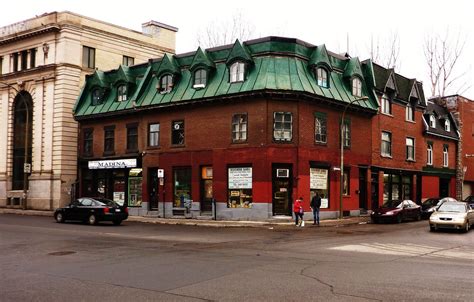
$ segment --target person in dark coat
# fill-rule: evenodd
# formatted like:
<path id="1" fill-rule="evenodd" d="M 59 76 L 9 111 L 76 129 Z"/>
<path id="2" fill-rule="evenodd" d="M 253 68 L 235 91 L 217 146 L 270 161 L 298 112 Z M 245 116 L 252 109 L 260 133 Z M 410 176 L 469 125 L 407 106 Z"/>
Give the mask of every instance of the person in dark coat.
<path id="1" fill-rule="evenodd" d="M 311 201 L 311 207 L 313 211 L 314 225 L 319 225 L 320 222 L 319 215 L 321 204 L 321 198 L 319 195 L 319 193 L 316 193 L 316 195 L 314 195 Z"/>

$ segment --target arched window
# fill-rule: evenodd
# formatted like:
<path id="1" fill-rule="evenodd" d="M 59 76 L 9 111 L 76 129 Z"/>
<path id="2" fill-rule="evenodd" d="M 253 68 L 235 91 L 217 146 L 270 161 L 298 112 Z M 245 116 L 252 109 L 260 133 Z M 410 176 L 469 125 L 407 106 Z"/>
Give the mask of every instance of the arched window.
<path id="1" fill-rule="evenodd" d="M 445 131 L 450 132 L 450 122 L 447 118 L 445 121 L 444 127 L 445 125 Z"/>
<path id="2" fill-rule="evenodd" d="M 329 87 L 328 83 L 328 71 L 324 68 L 319 67 L 316 69 L 317 85 L 321 87 L 327 88 Z"/>
<path id="3" fill-rule="evenodd" d="M 434 115 L 430 115 L 429 120 L 429 126 L 432 128 L 436 128 L 436 119 Z"/>
<path id="4" fill-rule="evenodd" d="M 242 62 L 236 62 L 232 64 L 230 68 L 230 83 L 239 82 L 245 81 L 244 80 L 245 64 Z"/>
<path id="5" fill-rule="evenodd" d="M 117 87 L 117 101 L 122 102 L 127 100 L 128 92 L 127 85 L 123 84 L 122 84 Z"/>
<path id="6" fill-rule="evenodd" d="M 28 185 L 24 181 L 24 163 L 31 163 L 32 151 L 32 122 L 33 104 L 31 96 L 28 92 L 22 91 L 15 97 L 14 110 L 14 129 L 13 133 L 14 137 L 13 142 L 13 166 L 12 189 L 15 190 L 19 190 L 28 189 Z"/>
<path id="7" fill-rule="evenodd" d="M 160 93 L 162 93 L 162 94 L 171 92 L 173 85 L 173 79 L 172 75 L 168 74 L 163 76 L 162 76 L 160 80 Z"/>
<path id="8" fill-rule="evenodd" d="M 357 78 L 352 79 L 352 95 L 354 96 L 361 97 L 362 95 L 362 83 L 360 79 L 356 77 Z"/>
<path id="9" fill-rule="evenodd" d="M 101 88 L 97 88 L 92 91 L 92 104 L 93 106 L 102 104 L 103 100 L 103 90 Z"/>
<path id="10" fill-rule="evenodd" d="M 203 88 L 206 86 L 207 82 L 207 72 L 205 69 L 201 68 L 197 70 L 196 70 L 194 74 L 194 81 L 193 88 Z"/>

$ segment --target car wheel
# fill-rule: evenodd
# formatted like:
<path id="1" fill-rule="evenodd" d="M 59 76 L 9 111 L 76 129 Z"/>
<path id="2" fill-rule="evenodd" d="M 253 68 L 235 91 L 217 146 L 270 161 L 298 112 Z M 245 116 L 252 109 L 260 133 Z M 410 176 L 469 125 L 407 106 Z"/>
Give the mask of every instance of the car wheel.
<path id="1" fill-rule="evenodd" d="M 416 220 L 419 221 L 421 220 L 421 213 L 418 213 L 416 217 Z"/>
<path id="2" fill-rule="evenodd" d="M 94 225 L 98 223 L 96 216 L 93 214 L 91 214 L 88 219 L 88 223 L 91 225 Z"/>
<path id="3" fill-rule="evenodd" d="M 56 222 L 58 223 L 62 223 L 64 222 L 64 218 L 63 214 L 59 212 L 60 213 L 56 213 L 55 218 Z"/>
<path id="4" fill-rule="evenodd" d="M 115 220 L 114 219 L 113 224 L 118 226 L 119 225 L 122 223 L 122 220 Z"/>
<path id="5" fill-rule="evenodd" d="M 470 224 L 469 221 L 467 221 L 465 226 L 463 230 L 466 234 L 468 232 L 470 228 Z"/>
<path id="6" fill-rule="evenodd" d="M 431 232 L 435 232 L 436 230 L 437 229 L 433 226 L 430 226 L 430 230 Z"/>

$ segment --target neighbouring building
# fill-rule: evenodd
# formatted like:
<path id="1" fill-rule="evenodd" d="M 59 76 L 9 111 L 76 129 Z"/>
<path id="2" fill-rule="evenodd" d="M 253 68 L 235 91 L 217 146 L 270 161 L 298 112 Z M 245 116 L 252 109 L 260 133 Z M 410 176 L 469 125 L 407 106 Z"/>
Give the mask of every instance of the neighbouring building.
<path id="1" fill-rule="evenodd" d="M 280 215 L 291 216 L 293 199 L 302 196 L 307 211 L 312 196 L 318 192 L 322 197 L 322 217 L 337 217 L 340 211 L 347 215 L 356 215 L 389 199 L 409 198 L 419 201 L 424 195 L 422 185 L 427 165 L 427 143 L 432 142 L 436 152 L 441 152 L 443 143 L 449 145 L 448 156 L 454 158 L 456 138 L 441 136 L 437 131 L 424 126 L 423 114 L 428 107 L 420 82 L 406 78 L 370 62 L 328 51 L 324 45 L 316 46 L 293 38 L 268 37 L 255 40 L 177 55 L 169 55 L 130 67 L 123 66 L 109 71 L 97 71 L 87 77 L 85 86 L 74 108 L 74 115 L 80 126 L 78 169 L 80 182 L 79 195 L 102 196 L 127 204 L 132 215 L 152 214 L 168 217 L 179 215 L 202 216 L 211 215 L 214 209 L 218 219 L 265 219 Z M 385 95 L 393 112 L 381 112 Z M 344 167 L 340 170 L 341 140 L 344 152 Z M 441 165 L 436 154 L 433 167 Z M 443 169 L 453 168 L 453 162 Z M 382 133 L 390 133 L 388 140 Z"/>
<path id="2" fill-rule="evenodd" d="M 72 115 L 72 110 L 83 85 L 86 74 L 92 73 L 97 69 L 110 69 L 122 64 L 126 66 L 147 61 L 151 57 L 160 57 L 165 53 L 175 53 L 176 28 L 153 21 L 142 24 L 143 33 L 65 11 L 49 13 L 0 28 L 0 203 L 0 207 L 18 207 L 25 206 L 32 209 L 53 209 L 62 205 L 69 201 L 74 190 L 77 179 L 77 124 Z"/>
<path id="3" fill-rule="evenodd" d="M 431 101 L 441 106 L 449 111 L 455 119 L 456 127 L 460 134 L 459 144 L 458 144 L 456 161 L 457 165 L 457 187 L 456 197 L 463 200 L 467 197 L 474 194 L 474 101 L 465 97 L 458 95 L 453 95 L 449 96 L 432 98 Z"/>

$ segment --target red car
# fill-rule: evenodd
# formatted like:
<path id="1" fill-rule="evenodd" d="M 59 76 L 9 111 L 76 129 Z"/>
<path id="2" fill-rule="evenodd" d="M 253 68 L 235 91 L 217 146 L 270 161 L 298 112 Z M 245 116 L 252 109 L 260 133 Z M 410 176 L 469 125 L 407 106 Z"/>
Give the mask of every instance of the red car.
<path id="1" fill-rule="evenodd" d="M 417 205 L 417 204 L 410 200 L 405 200 L 401 201 L 397 200 L 395 201 L 389 201 L 385 203 L 381 206 L 373 211 L 371 215 L 371 219 L 373 223 L 386 222 L 394 222 L 401 223 L 401 222 L 409 219 L 416 220 L 421 220 L 421 206 Z"/>

